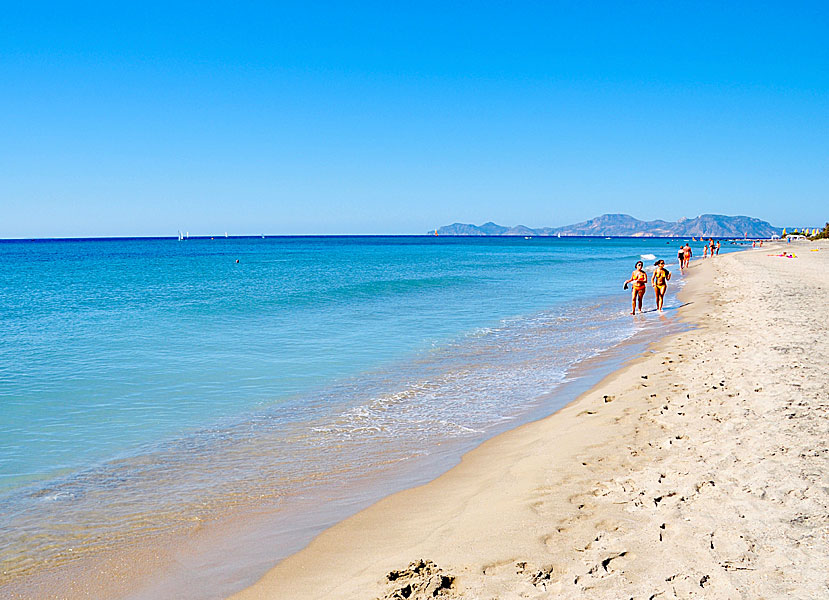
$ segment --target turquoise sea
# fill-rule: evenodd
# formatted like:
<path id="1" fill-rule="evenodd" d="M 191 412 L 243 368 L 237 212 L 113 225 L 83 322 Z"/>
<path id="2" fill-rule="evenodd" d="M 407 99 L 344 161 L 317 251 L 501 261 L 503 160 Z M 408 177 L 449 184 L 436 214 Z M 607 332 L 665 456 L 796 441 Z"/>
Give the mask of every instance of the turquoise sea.
<path id="1" fill-rule="evenodd" d="M 267 563 L 302 545 L 315 531 L 373 497 L 438 473 L 479 442 L 518 423 L 555 411 L 564 400 L 556 395 L 591 357 L 676 327 L 674 290 L 682 283 L 675 262 L 680 240 L 649 239 L 373 237 L 223 238 L 0 241 L 0 590 L 28 589 L 34 598 L 43 580 L 60 589 L 60 574 L 117 548 L 136 547 L 243 514 L 289 514 L 304 526 L 277 542 L 260 567 L 225 568 L 211 594 L 216 597 L 249 581 Z M 621 286 L 640 257 L 648 264 L 660 256 L 676 274 L 664 315 L 629 316 L 629 294 Z M 342 505 L 340 512 L 324 508 L 332 502 Z M 195 587 L 191 597 L 211 597 Z M 737 249 L 724 241 L 721 252 Z M 654 305 L 650 289 L 645 304 Z"/>

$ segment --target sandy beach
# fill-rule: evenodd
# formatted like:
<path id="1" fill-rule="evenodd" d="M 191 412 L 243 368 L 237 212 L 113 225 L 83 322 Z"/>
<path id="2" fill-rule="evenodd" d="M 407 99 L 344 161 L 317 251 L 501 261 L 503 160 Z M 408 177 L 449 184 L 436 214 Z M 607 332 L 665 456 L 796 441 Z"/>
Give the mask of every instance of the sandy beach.
<path id="1" fill-rule="evenodd" d="M 829 595 L 829 357 L 826 326 L 829 285 L 829 243 L 776 245 L 692 263 L 680 317 L 696 326 L 692 330 L 664 339 L 555 415 L 498 436 L 466 455 L 459 466 L 427 485 L 393 495 L 324 532 L 305 549 L 281 562 L 256 584 L 233 599 L 518 598 L 817 598 Z M 778 258 L 781 249 L 796 252 L 797 258 Z M 645 302 L 654 302 L 650 289 Z"/>

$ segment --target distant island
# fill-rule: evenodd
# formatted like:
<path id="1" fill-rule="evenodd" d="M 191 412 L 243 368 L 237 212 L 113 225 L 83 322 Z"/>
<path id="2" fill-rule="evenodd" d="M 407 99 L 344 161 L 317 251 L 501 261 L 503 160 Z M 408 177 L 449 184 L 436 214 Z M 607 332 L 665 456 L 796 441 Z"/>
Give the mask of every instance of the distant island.
<path id="1" fill-rule="evenodd" d="M 453 236 L 560 236 L 671 237 L 766 238 L 780 233 L 782 229 L 760 219 L 744 216 L 732 216 L 709 214 L 701 215 L 693 219 L 682 218 L 675 222 L 661 220 L 643 221 L 626 214 L 606 214 L 587 221 L 571 225 L 555 228 L 546 227 L 533 229 L 522 225 L 508 227 L 489 222 L 479 226 L 471 224 L 457 223 L 441 227 L 436 230 L 438 235 Z"/>

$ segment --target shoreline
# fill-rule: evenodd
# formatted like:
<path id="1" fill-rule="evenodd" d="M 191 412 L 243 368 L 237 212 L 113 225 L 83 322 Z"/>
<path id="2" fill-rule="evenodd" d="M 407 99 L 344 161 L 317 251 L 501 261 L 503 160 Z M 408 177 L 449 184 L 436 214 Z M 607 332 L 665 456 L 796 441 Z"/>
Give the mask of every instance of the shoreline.
<path id="1" fill-rule="evenodd" d="M 324 531 L 303 550 L 284 559 L 254 585 L 230 597 L 236 600 L 260 598 L 391 598 L 399 584 L 408 585 L 415 594 L 427 588 L 446 597 L 522 592 L 529 597 L 546 594 L 621 593 L 660 585 L 665 593 L 693 584 L 698 592 L 712 585 L 728 597 L 734 592 L 734 574 L 749 568 L 727 560 L 719 570 L 697 576 L 699 556 L 693 555 L 694 565 L 666 558 L 656 565 L 648 553 L 665 552 L 667 533 L 684 528 L 678 514 L 655 526 L 648 540 L 636 540 L 635 531 L 651 518 L 647 505 L 661 512 L 671 507 L 679 514 L 699 498 L 715 475 L 695 471 L 692 461 L 676 474 L 660 473 L 634 498 L 635 476 L 656 468 L 662 457 L 647 457 L 657 439 L 678 426 L 660 415 L 669 414 L 681 423 L 696 401 L 681 397 L 677 388 L 691 389 L 696 381 L 679 370 L 693 370 L 698 365 L 679 361 L 680 349 L 690 353 L 701 337 L 711 336 L 718 313 L 713 302 L 720 289 L 713 284 L 725 262 L 756 262 L 776 246 L 768 246 L 759 253 L 745 252 L 722 255 L 713 261 L 697 262 L 682 294 L 691 300 L 679 316 L 695 324 L 695 329 L 665 337 L 551 416 L 519 426 L 486 441 L 463 456 L 459 465 L 427 484 L 396 493 Z M 697 451 L 685 432 L 659 442 L 659 450 L 682 448 L 687 452 Z M 688 494 L 680 494 L 674 479 L 698 478 Z M 433 562 L 406 572 L 407 565 L 422 559 Z M 727 352 L 716 347 L 712 358 L 728 361 Z M 401 570 L 398 581 L 387 581 L 386 574 Z M 660 576 L 669 564 L 679 573 Z M 737 563 L 752 560 L 744 551 Z M 664 485 L 677 489 L 658 494 Z M 810 555 L 812 563 L 826 560 Z M 727 387 L 714 385 L 713 392 Z M 794 578 L 784 577 L 790 586 Z"/>
<path id="2" fill-rule="evenodd" d="M 306 598 L 322 598 L 339 591 L 334 589 L 295 596 L 297 588 L 307 584 L 302 581 L 294 582 L 297 571 L 304 571 L 309 568 L 303 564 L 304 554 L 310 553 L 309 559 L 315 562 L 329 563 L 336 560 L 336 556 L 347 553 L 345 549 L 327 551 L 317 548 L 319 538 L 332 535 L 339 544 L 342 537 L 359 537 L 363 524 L 345 526 L 350 520 L 366 518 L 370 521 L 375 518 L 385 521 L 394 521 L 383 514 L 393 511 L 399 507 L 386 508 L 385 503 L 397 504 L 398 497 L 412 495 L 412 498 L 399 499 L 399 503 L 417 506 L 422 503 L 420 496 L 442 496 L 446 488 L 452 488 L 455 479 L 462 480 L 483 475 L 473 472 L 481 465 L 501 457 L 507 447 L 522 446 L 526 430 L 542 428 L 546 424 L 553 430 L 557 429 L 572 430 L 572 413 L 595 391 L 612 382 L 625 372 L 646 358 L 647 354 L 680 332 L 643 343 L 640 351 L 620 361 L 613 370 L 603 375 L 585 390 L 573 396 L 571 400 L 554 411 L 502 432 L 482 442 L 461 456 L 457 464 L 428 482 L 393 493 L 379 500 L 370 506 L 323 531 L 301 550 L 284 558 L 270 569 L 257 583 L 228 597 L 229 600 L 240 600 L 289 597 Z M 695 278 L 686 275 L 682 290 L 678 292 L 682 309 L 686 303 L 681 297 L 688 295 L 693 288 Z M 694 328 L 694 322 L 678 309 L 677 321 Z M 551 420 L 559 420 L 564 412 L 569 418 L 565 424 L 550 425 Z M 536 437 L 546 434 L 540 431 L 533 431 L 529 434 Z M 378 512 L 379 514 L 366 517 L 363 513 Z M 287 574 L 286 578 L 274 586 L 274 580 L 282 579 Z M 344 544 L 349 545 L 352 540 L 346 539 Z M 586 410 L 592 409 L 579 410 L 579 417 Z M 346 527 L 344 532 L 334 531 Z M 408 512 L 405 507 L 401 512 Z M 292 565 L 295 560 L 299 565 Z"/>
<path id="3" fill-rule="evenodd" d="M 651 328 L 575 363 L 564 381 L 557 383 L 555 391 L 542 395 L 534 406 L 513 420 L 492 429 L 485 438 L 444 444 L 445 448 L 437 447 L 426 457 L 418 457 L 416 464 L 400 468 L 395 473 L 368 477 L 366 481 L 353 482 L 328 499 L 335 509 L 323 508 L 324 502 L 312 502 L 317 507 L 309 513 L 295 510 L 287 514 L 243 513 L 227 521 L 211 525 L 211 529 L 223 532 L 212 535 L 210 541 L 198 544 L 211 548 L 195 561 L 187 556 L 189 574 L 174 574 L 149 585 L 140 585 L 125 596 L 131 600 L 148 600 L 160 597 L 202 597 L 200 590 L 219 598 L 232 597 L 248 588 L 285 560 L 303 551 L 320 535 L 388 498 L 427 485 L 457 468 L 465 456 L 492 440 L 527 425 L 549 417 L 574 402 L 585 392 L 626 365 L 667 334 L 659 335 Z M 247 556 L 243 561 L 247 568 L 227 571 L 235 573 L 234 579 L 205 587 L 194 573 L 206 569 L 216 572 L 229 553 L 234 557 Z M 689 327 L 675 314 L 665 317 L 670 328 L 680 332 Z M 284 540 L 281 529 L 301 533 L 300 537 L 289 537 L 293 550 L 284 553 Z M 263 547 L 273 552 L 265 567 L 261 568 L 264 561 L 250 557 L 261 554 Z M 232 596 L 215 595 L 216 584 L 232 589 Z M 247 573 L 251 583 L 243 588 L 238 585 L 239 573 Z M 679 307 L 668 307 L 665 312 L 675 313 Z"/>
<path id="4" fill-rule="evenodd" d="M 32 576 L 11 581 L 4 589 L 15 597 L 82 597 L 143 598 L 185 595 L 189 597 L 220 597 L 240 589 L 238 574 L 246 575 L 241 584 L 252 583 L 273 566 L 284 547 L 278 535 L 262 531 L 282 533 L 287 527 L 291 540 L 297 530 L 302 540 L 290 550 L 299 550 L 324 529 L 399 490 L 426 483 L 452 468 L 464 453 L 486 440 L 503 432 L 550 414 L 565 402 L 569 402 L 603 376 L 602 372 L 615 370 L 631 356 L 637 354 L 655 335 L 653 331 L 640 333 L 595 355 L 580 360 L 564 382 L 556 384 L 556 391 L 540 396 L 535 405 L 513 421 L 505 423 L 489 432 L 485 438 L 466 443 L 460 450 L 443 443 L 425 464 L 426 470 L 409 470 L 390 484 L 388 479 L 369 483 L 374 493 L 358 492 L 355 497 L 344 498 L 348 493 L 325 498 L 341 512 L 323 509 L 323 516 L 315 523 L 309 515 L 299 514 L 300 521 L 291 521 L 289 515 L 273 517 L 264 510 L 241 511 L 216 522 L 193 520 L 180 530 L 158 536 L 156 544 L 134 544 L 124 539 L 108 544 L 98 552 L 34 572 Z M 677 322 L 674 302 L 669 312 L 673 324 Z M 350 482 L 349 491 L 360 487 L 360 483 Z M 276 520 L 282 527 L 273 527 Z M 233 559 L 228 561 L 228 549 Z"/>

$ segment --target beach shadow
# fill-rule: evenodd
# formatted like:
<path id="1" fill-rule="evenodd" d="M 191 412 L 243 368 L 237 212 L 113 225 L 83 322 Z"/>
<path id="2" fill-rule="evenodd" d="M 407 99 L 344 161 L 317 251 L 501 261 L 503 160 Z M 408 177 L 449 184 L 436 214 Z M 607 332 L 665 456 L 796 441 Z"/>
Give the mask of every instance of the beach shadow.
<path id="1" fill-rule="evenodd" d="M 694 303 L 692 302 L 686 302 L 676 306 L 664 307 L 663 306 L 663 310 L 676 310 L 690 305 Z"/>
<path id="2" fill-rule="evenodd" d="M 686 302 L 679 305 L 673 306 L 663 307 L 663 312 L 674 310 L 685 307 L 692 304 L 692 302 Z M 638 314 L 646 314 L 654 312 L 658 312 L 656 308 L 652 308 L 650 309 L 646 309 L 639 312 Z"/>

